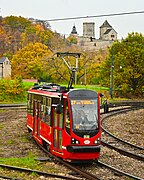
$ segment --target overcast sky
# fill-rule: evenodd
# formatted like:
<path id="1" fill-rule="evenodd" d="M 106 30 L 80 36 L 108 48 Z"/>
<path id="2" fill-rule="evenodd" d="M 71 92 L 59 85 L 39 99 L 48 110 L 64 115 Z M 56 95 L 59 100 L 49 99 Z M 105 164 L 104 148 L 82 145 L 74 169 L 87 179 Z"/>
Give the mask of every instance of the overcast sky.
<path id="1" fill-rule="evenodd" d="M 4 17 L 12 15 L 17 16 L 21 16 L 27 18 L 32 18 L 44 20 L 59 18 L 86 16 L 94 16 L 104 14 L 118 13 L 129 12 L 140 11 L 144 11 L 144 0 L 87 0 L 0 0 L 0 16 Z M 109 24 L 115 29 L 118 34 L 118 39 L 125 38 L 129 33 L 134 32 L 140 32 L 144 34 L 144 13 L 142 14 L 138 14 L 119 16 L 108 17 L 94 18 L 88 18 L 76 20 L 62 21 L 56 21 L 54 22 L 50 21 L 51 29 L 60 33 L 68 35 L 72 32 L 72 26 L 75 25 L 79 35 L 83 35 L 83 22 L 95 22 L 95 32 L 96 38 L 99 38 L 99 28 L 105 20 L 108 20 Z"/>

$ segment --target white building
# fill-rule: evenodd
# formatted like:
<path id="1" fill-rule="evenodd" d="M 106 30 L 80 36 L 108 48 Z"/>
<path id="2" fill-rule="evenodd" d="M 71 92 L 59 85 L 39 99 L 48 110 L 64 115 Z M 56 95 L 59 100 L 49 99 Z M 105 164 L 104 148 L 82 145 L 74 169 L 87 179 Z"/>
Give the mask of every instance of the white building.
<path id="1" fill-rule="evenodd" d="M 9 59 L 7 57 L 4 57 L 0 58 L 0 79 L 2 79 L 11 77 L 11 67 Z"/>

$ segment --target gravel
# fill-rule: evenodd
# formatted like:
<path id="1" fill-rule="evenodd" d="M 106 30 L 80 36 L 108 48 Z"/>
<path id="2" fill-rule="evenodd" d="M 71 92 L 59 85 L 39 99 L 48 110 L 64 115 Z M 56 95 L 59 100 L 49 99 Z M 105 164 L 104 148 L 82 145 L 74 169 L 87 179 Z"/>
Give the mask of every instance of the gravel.
<path id="1" fill-rule="evenodd" d="M 116 136 L 122 139 L 138 146 L 144 147 L 144 109 L 139 109 L 141 110 L 137 110 L 114 116 L 109 118 L 104 121 L 104 125 L 108 131 L 109 131 L 115 135 Z M 139 177 L 144 178 L 144 162 L 139 161 L 132 158 L 130 158 L 120 154 L 117 152 L 113 150 L 111 150 L 105 147 L 102 147 L 101 155 L 100 160 L 113 166 L 121 170 Z M 104 134 L 102 134 L 102 138 L 104 138 Z"/>

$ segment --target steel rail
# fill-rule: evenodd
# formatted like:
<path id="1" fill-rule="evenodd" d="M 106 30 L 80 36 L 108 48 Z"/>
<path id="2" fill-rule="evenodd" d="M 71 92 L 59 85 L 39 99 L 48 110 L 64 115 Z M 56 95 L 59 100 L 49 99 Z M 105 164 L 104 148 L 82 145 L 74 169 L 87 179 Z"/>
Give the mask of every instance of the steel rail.
<path id="1" fill-rule="evenodd" d="M 104 142 L 106 141 L 101 141 L 101 143 L 102 145 L 107 147 L 111 149 L 113 149 L 121 154 L 126 155 L 124 156 L 128 156 L 135 159 L 142 161 L 144 161 L 144 156 L 139 155 L 132 153 L 128 151 L 126 151 L 124 150 L 109 144 L 109 143 Z"/>
<path id="2" fill-rule="evenodd" d="M 101 179 L 97 177 L 97 176 L 84 171 L 79 168 L 75 167 L 71 165 L 66 162 L 65 162 L 62 160 L 60 161 L 66 166 L 71 169 L 75 172 L 76 172 L 81 175 L 87 179 L 92 180 L 99 180 Z"/>
<path id="3" fill-rule="evenodd" d="M 104 128 L 102 126 L 102 130 L 109 135 L 114 138 L 121 142 L 131 146 L 134 148 L 141 149 L 139 150 L 144 150 L 144 147 L 138 146 L 134 144 L 128 143 L 130 142 L 125 141 L 120 138 L 117 137 L 108 131 Z"/>
<path id="4" fill-rule="evenodd" d="M 104 167 L 108 168 L 113 171 L 125 176 L 132 178 L 136 180 L 142 180 L 142 178 L 138 177 L 133 175 L 120 170 L 114 167 L 102 162 L 98 160 L 99 161 L 94 163 L 102 166 L 106 166 Z M 66 163 L 66 167 L 67 165 L 68 164 L 68 168 L 70 165 L 71 167 L 71 165 L 67 163 L 68 162 L 64 162 L 64 161 L 54 156 L 55 159 L 59 161 L 60 160 L 60 163 L 62 161 L 62 163 Z M 80 169 L 76 168 L 75 170 L 75 168 L 73 169 L 73 167 L 72 166 L 72 170 L 74 170 L 76 172 L 80 173 L 81 175 L 81 170 Z M 94 180 L 92 179 L 96 180 L 95 176 L 95 174 L 92 178 L 87 176 L 83 176 L 88 179 L 90 179 Z M 80 172 L 78 171 L 80 170 Z"/>
<path id="5" fill-rule="evenodd" d="M 20 167 L 12 166 L 1 164 L 0 163 L 0 167 L 9 169 L 23 172 L 34 173 L 32 172 L 39 174 L 37 175 L 41 175 L 51 177 L 64 179 L 77 180 L 76 178 L 68 177 L 60 175 L 54 174 L 49 173 L 36 170 L 29 169 Z"/>
<path id="6" fill-rule="evenodd" d="M 25 103 L 21 103 L 23 104 L 0 104 L 0 108 L 3 107 L 23 107 L 24 105 L 24 107 L 28 105 Z"/>
<path id="7" fill-rule="evenodd" d="M 106 116 L 101 118 L 101 122 L 102 122 L 106 119 L 112 116 L 114 116 L 118 114 L 122 114 L 126 112 L 128 112 L 139 108 L 137 107 L 129 107 L 125 108 L 117 109 L 109 111 L 108 115 L 106 115 Z M 102 112 L 101 114 L 103 114 Z"/>
<path id="8" fill-rule="evenodd" d="M 17 180 L 21 180 L 23 179 L 12 177 L 11 177 L 0 175 L 0 178 L 4 179 Z"/>
<path id="9" fill-rule="evenodd" d="M 123 106 L 143 106 L 144 108 L 144 100 L 131 100 L 133 101 L 129 100 L 127 101 L 113 101 L 110 103 L 109 104 L 110 107 L 114 107 Z"/>
<path id="10" fill-rule="evenodd" d="M 144 156 L 135 154 L 121 149 L 110 144 L 105 142 L 106 141 L 101 141 L 102 145 L 107 146 L 109 148 L 113 149 L 122 154 L 138 160 L 143 161 L 144 161 Z M 102 130 L 106 133 L 111 137 L 112 137 L 120 142 L 121 142 L 134 148 L 136 148 L 140 150 L 144 150 L 144 148 L 139 146 L 137 146 L 121 139 L 115 136 L 111 133 L 108 131 L 102 126 Z M 103 117 L 101 121 L 103 122 L 106 119 L 115 115 L 127 112 L 128 111 L 133 110 L 135 108 L 139 108 L 137 107 L 131 106 L 133 107 L 128 108 L 124 109 L 126 108 L 120 110 L 120 111 L 112 113 L 104 117 Z"/>
<path id="11" fill-rule="evenodd" d="M 10 110 L 21 109 L 27 109 L 27 106 L 24 104 L 0 104 L 0 109 L 6 109 Z"/>
<path id="12" fill-rule="evenodd" d="M 100 161 L 96 162 L 101 166 L 103 166 L 113 171 L 121 174 L 122 175 L 132 178 L 136 180 L 142 180 L 142 178 L 135 176 L 120 170 L 113 167 L 107 164 Z"/>
<path id="13" fill-rule="evenodd" d="M 48 151 L 42 146 L 35 141 L 38 146 L 47 154 L 52 158 L 59 162 L 60 163 L 64 165 L 68 168 L 74 171 L 75 172 L 76 172 L 80 175 L 86 178 L 86 179 L 93 180 L 100 180 L 100 178 L 98 178 L 98 177 L 94 175 L 84 171 L 76 167 L 75 167 L 72 165 L 63 160 L 58 157 L 55 156 Z"/>

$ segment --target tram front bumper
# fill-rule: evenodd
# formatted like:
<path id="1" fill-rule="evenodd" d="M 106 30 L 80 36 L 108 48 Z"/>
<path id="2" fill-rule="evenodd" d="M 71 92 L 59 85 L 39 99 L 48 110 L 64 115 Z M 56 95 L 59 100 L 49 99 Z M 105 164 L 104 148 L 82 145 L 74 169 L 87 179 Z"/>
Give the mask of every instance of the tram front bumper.
<path id="1" fill-rule="evenodd" d="M 68 147 L 67 145 L 67 151 L 71 153 L 74 152 L 82 152 L 80 153 L 85 152 L 100 152 L 100 146 L 73 146 L 69 145 Z"/>

